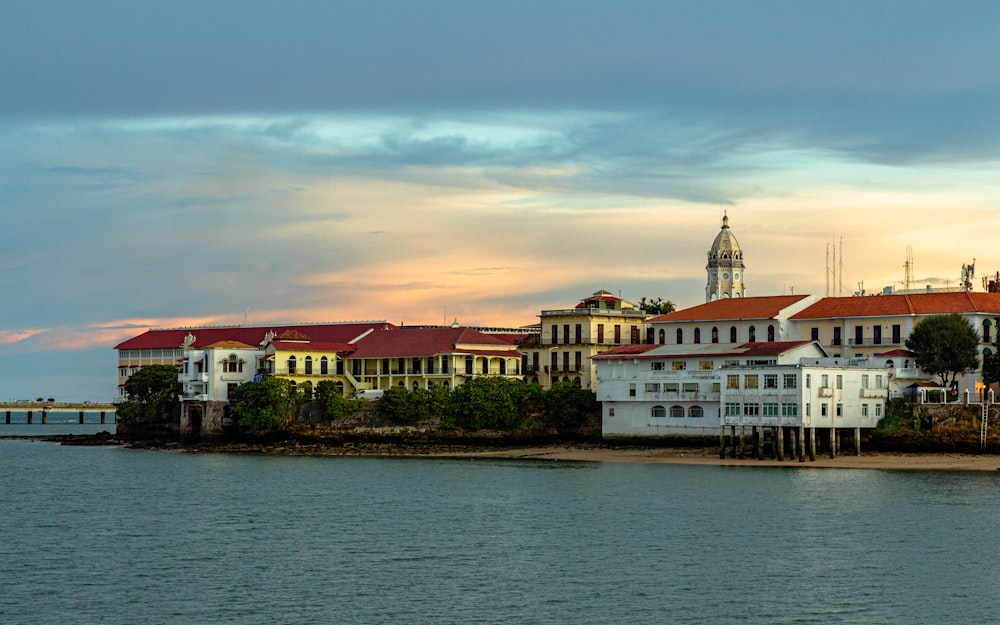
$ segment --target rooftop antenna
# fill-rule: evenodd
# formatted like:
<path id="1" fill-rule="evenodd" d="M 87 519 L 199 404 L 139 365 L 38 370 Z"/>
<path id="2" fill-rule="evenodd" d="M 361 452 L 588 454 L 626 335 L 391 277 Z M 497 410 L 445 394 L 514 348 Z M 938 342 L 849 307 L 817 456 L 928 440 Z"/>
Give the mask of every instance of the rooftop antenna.
<path id="1" fill-rule="evenodd" d="M 914 267 L 912 247 L 909 243 L 906 247 L 906 260 L 904 264 L 904 290 L 908 291 L 911 287 L 911 282 L 913 278 Z"/>
<path id="2" fill-rule="evenodd" d="M 246 326 L 248 316 L 250 308 L 250 306 L 248 305 L 245 312 L 243 320 L 241 326 Z"/>

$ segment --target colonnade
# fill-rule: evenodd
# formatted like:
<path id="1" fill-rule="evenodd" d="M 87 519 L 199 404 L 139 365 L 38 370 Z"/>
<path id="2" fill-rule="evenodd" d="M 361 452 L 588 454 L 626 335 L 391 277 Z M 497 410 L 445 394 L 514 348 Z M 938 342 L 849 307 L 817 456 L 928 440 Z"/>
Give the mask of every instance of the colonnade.
<path id="1" fill-rule="evenodd" d="M 766 455 L 779 461 L 798 459 L 799 462 L 805 462 L 806 457 L 815 462 L 818 452 L 818 445 L 822 443 L 832 459 L 840 454 L 844 430 L 850 432 L 849 437 L 853 443 L 853 455 L 861 456 L 861 429 L 827 427 L 823 428 L 799 426 L 798 427 L 770 426 L 722 425 L 720 429 L 719 440 L 719 449 L 720 459 L 731 458 L 735 459 L 756 458 L 762 461 Z M 821 430 L 820 441 L 817 441 L 817 430 Z"/>

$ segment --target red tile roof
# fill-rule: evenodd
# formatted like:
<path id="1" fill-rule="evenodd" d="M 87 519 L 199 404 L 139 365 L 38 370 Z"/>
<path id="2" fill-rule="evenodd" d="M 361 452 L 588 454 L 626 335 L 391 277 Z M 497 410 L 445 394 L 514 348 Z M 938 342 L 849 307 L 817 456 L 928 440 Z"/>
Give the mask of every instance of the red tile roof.
<path id="1" fill-rule="evenodd" d="M 1000 293 L 952 292 L 950 293 L 931 293 L 854 297 L 824 298 L 791 317 L 791 319 L 823 319 L 853 317 L 912 316 L 956 313 L 979 313 L 1000 315 Z"/>
<path id="2" fill-rule="evenodd" d="M 423 357 L 451 353 L 487 353 L 502 356 L 520 354 L 510 348 L 510 344 L 470 328 L 452 328 L 407 328 L 372 332 L 357 343 L 355 352 L 350 356 L 355 359 L 366 358 Z M 491 351 L 489 346 L 497 346 L 497 351 Z M 464 345 L 469 347 L 461 349 L 457 345 Z"/>
<path id="3" fill-rule="evenodd" d="M 396 329 L 395 325 L 384 322 L 362 322 L 358 323 L 270 326 L 189 328 L 171 329 L 151 329 L 114 347 L 118 350 L 151 349 L 171 349 L 180 348 L 185 338 L 189 333 L 195 336 L 194 347 L 203 347 L 223 340 L 232 340 L 252 345 L 259 345 L 264 339 L 266 334 L 272 330 L 277 336 L 288 330 L 294 330 L 304 333 L 317 342 L 348 343 L 367 331 L 374 329 Z"/>
<path id="4" fill-rule="evenodd" d="M 285 351 L 314 352 L 351 352 L 356 349 L 356 345 L 347 343 L 315 342 L 317 341 L 302 342 L 298 341 L 285 341 L 277 340 L 270 342 L 276 350 Z"/>
<path id="5" fill-rule="evenodd" d="M 789 295 L 787 296 L 774 296 L 722 299 L 710 302 L 650 319 L 648 323 L 684 321 L 712 321 L 758 319 L 776 319 L 782 310 L 810 296 L 808 295 Z"/>

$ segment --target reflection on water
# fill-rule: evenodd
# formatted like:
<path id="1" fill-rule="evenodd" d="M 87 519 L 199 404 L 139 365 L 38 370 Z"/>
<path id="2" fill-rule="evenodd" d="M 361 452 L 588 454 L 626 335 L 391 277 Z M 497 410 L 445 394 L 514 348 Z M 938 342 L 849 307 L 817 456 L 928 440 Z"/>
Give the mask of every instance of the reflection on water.
<path id="1" fill-rule="evenodd" d="M 620 464 L 474 460 L 275 457 L 138 451 L 116 448 L 67 447 L 30 441 L 0 441 L 0 511 L 0 579 L 4 580 L 0 617 L 2 623 L 259 623 L 263 622 L 438 623 L 993 623 L 998 610 L 1000 506 L 998 476 L 992 474 Z"/>

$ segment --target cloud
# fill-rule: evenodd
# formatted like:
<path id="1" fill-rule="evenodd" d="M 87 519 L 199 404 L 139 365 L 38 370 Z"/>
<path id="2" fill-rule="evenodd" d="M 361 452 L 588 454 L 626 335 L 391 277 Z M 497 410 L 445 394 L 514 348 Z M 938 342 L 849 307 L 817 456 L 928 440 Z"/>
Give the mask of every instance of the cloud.
<path id="1" fill-rule="evenodd" d="M 0 345 L 9 345 L 21 342 L 31 338 L 31 337 L 45 332 L 45 329 L 11 329 L 9 330 L 0 330 Z"/>

